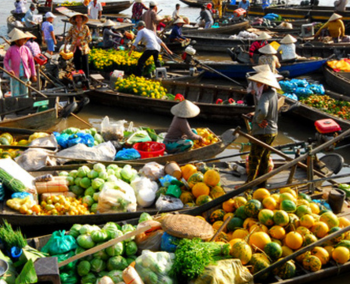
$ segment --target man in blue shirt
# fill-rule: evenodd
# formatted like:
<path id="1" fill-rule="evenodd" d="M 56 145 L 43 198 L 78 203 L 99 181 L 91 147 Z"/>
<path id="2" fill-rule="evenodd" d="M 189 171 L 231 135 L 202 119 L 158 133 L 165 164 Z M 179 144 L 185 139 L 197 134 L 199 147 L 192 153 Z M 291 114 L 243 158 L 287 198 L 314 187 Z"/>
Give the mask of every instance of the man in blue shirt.
<path id="1" fill-rule="evenodd" d="M 33 18 L 33 13 L 35 9 L 36 8 L 34 4 L 33 3 L 30 5 L 30 9 L 26 12 L 24 19 L 25 19 L 25 26 L 30 28 L 31 27 L 32 27 L 38 24 L 36 23 L 35 23 Z"/>
<path id="2" fill-rule="evenodd" d="M 250 7 L 250 3 L 249 0 L 241 0 L 239 3 L 238 8 L 241 8 L 247 11 L 248 14 L 248 12 Z"/>
<path id="3" fill-rule="evenodd" d="M 174 26 L 169 37 L 170 42 L 181 42 L 186 40 L 186 36 L 185 38 L 182 34 L 182 27 L 185 23 L 182 18 L 179 18 L 174 22 Z"/>

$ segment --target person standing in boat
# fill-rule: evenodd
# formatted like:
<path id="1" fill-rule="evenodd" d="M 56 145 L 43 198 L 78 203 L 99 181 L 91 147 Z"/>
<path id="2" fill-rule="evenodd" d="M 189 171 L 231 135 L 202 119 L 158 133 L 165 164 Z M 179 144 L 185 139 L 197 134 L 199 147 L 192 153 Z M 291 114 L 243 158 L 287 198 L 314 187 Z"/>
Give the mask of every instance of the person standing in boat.
<path id="1" fill-rule="evenodd" d="M 45 15 L 46 20 L 42 25 L 41 30 L 42 28 L 44 42 L 46 42 L 47 48 L 47 52 L 51 55 L 53 55 L 53 53 L 55 50 L 55 46 L 57 43 L 56 38 L 54 32 L 53 24 L 54 18 L 56 18 L 56 16 L 54 16 L 52 12 L 47 12 Z"/>
<path id="2" fill-rule="evenodd" d="M 314 36 L 316 40 L 320 35 L 322 31 L 322 30 L 327 28 L 330 35 L 333 39 L 334 43 L 338 43 L 345 35 L 345 28 L 344 24 L 342 20 L 343 17 L 339 14 L 333 13 L 331 17 L 329 19 L 317 32 Z"/>
<path id="3" fill-rule="evenodd" d="M 182 18 L 178 18 L 174 23 L 174 26 L 172 30 L 170 35 L 169 36 L 169 41 L 172 42 L 182 42 L 188 40 L 182 35 L 182 31 L 181 29 L 182 27 L 185 23 Z"/>
<path id="4" fill-rule="evenodd" d="M 272 38 L 271 37 L 271 36 L 265 32 L 262 32 L 256 39 L 256 41 L 252 43 L 249 49 L 249 56 L 251 64 L 257 64 L 260 53 L 259 55 L 259 49 L 268 44 L 267 40 Z"/>
<path id="5" fill-rule="evenodd" d="M 94 0 L 90 2 L 88 6 L 88 17 L 92 19 L 101 19 L 103 8 L 102 9 L 102 5 L 98 0 Z"/>
<path id="6" fill-rule="evenodd" d="M 334 2 L 334 7 L 335 11 L 337 11 L 341 12 L 346 11 L 346 7 L 349 1 L 350 0 L 338 0 Z"/>
<path id="7" fill-rule="evenodd" d="M 172 15 L 172 20 L 175 21 L 179 18 L 180 18 L 180 13 L 179 15 L 180 11 L 180 4 L 176 4 L 175 9 Z"/>
<path id="8" fill-rule="evenodd" d="M 295 42 L 297 42 L 297 39 L 296 39 L 292 36 L 288 34 L 281 40 L 281 44 L 277 50 L 277 54 L 278 52 L 281 56 L 281 60 L 285 63 L 290 63 L 295 62 L 298 56 L 296 53 L 296 49 Z"/>
<path id="9" fill-rule="evenodd" d="M 143 12 L 143 10 L 149 10 L 144 4 L 142 1 L 143 0 L 135 0 L 135 3 L 133 4 L 132 11 L 132 16 L 131 18 L 133 23 L 137 24 L 141 19 Z"/>
<path id="10" fill-rule="evenodd" d="M 171 112 L 174 116 L 163 143 L 165 144 L 167 153 L 171 154 L 176 153 L 183 152 L 192 148 L 193 144 L 193 140 L 197 140 L 202 141 L 203 139 L 200 135 L 196 134 L 191 128 L 189 124 L 187 119 L 195 117 L 200 113 L 200 108 L 188 100 L 184 100 L 171 108 Z"/>
<path id="11" fill-rule="evenodd" d="M 25 44 L 30 50 L 33 56 L 33 58 L 37 55 L 41 53 L 40 47 L 38 43 L 35 41 L 36 37 L 37 36 L 35 36 L 29 32 L 24 33 L 27 35 L 27 42 Z"/>
<path id="12" fill-rule="evenodd" d="M 205 23 L 205 29 L 211 28 L 211 27 L 214 23 L 214 21 L 211 13 L 204 5 L 201 7 L 200 18 L 201 22 L 203 19 Z"/>
<path id="13" fill-rule="evenodd" d="M 117 25 L 116 24 L 116 23 L 108 19 L 104 25 L 103 36 L 103 47 L 106 48 L 110 48 L 114 46 L 115 45 L 119 45 L 123 37 L 123 35 L 122 34 L 118 32 L 116 33 L 112 31 L 112 27 Z"/>
<path id="14" fill-rule="evenodd" d="M 268 44 L 263 47 L 259 49 L 259 51 L 262 55 L 259 58 L 258 63 L 259 65 L 263 65 L 265 64 L 269 65 L 270 69 L 272 73 L 276 74 L 278 73 L 277 68 L 281 67 L 281 65 L 276 55 L 277 53 L 277 51 L 269 44 Z"/>
<path id="15" fill-rule="evenodd" d="M 278 98 L 276 90 L 281 88 L 274 74 L 270 71 L 263 71 L 265 72 L 260 72 L 248 78 L 249 81 L 256 82 L 260 98 L 255 108 L 255 113 L 250 115 L 252 118 L 252 136 L 265 143 L 271 146 L 278 132 Z M 268 166 L 270 155 L 270 151 L 256 143 L 251 142 L 251 148 L 249 156 L 249 160 L 247 183 L 267 173 L 269 166 Z M 259 185 L 261 187 L 266 187 L 266 182 Z"/>
<path id="16" fill-rule="evenodd" d="M 159 59 L 159 53 L 162 46 L 165 49 L 167 53 L 171 55 L 173 54 L 157 35 L 152 31 L 146 28 L 145 29 L 146 25 L 144 21 L 139 21 L 136 27 L 138 31 L 136 38 L 130 50 L 129 57 L 133 51 L 137 46 L 139 42 L 145 43 L 146 49 L 138 61 L 136 76 L 142 76 L 145 63 L 147 59 L 153 56 L 154 62 L 156 67 L 161 67 Z"/>
<path id="17" fill-rule="evenodd" d="M 166 21 L 168 19 L 165 17 L 160 17 L 157 15 L 158 7 L 157 9 L 157 4 L 155 1 L 151 1 L 149 5 L 149 10 L 145 12 L 142 16 L 142 19 L 145 24 L 146 24 L 146 28 L 156 33 L 157 29 L 157 26 L 161 23 Z"/>
<path id="18" fill-rule="evenodd" d="M 23 32 L 15 28 L 11 33 L 11 46 L 7 51 L 4 60 L 4 65 L 5 69 L 15 76 L 21 80 L 26 83 L 31 79 L 32 83 L 37 81 L 35 65 L 33 57 L 31 52 L 28 47 L 24 45 L 26 43 L 28 36 Z M 12 96 L 28 96 L 28 88 L 27 86 L 12 78 L 10 83 Z"/>
<path id="19" fill-rule="evenodd" d="M 36 8 L 35 4 L 32 3 L 30 6 L 29 10 L 26 13 L 24 18 L 25 26 L 29 28 L 31 28 L 37 25 L 36 21 L 35 23 L 33 18 L 34 18 L 33 14 Z"/>
<path id="20" fill-rule="evenodd" d="M 71 50 L 74 54 L 73 60 L 76 70 L 83 70 L 87 78 L 89 77 L 89 72 L 88 59 L 90 50 L 89 45 L 92 39 L 90 31 L 86 24 L 88 21 L 88 17 L 85 15 L 80 13 L 76 13 L 70 17 L 69 22 L 73 25 L 69 30 L 65 39 L 65 47 L 69 43 L 71 43 Z"/>
<path id="21" fill-rule="evenodd" d="M 240 8 L 244 9 L 247 13 L 248 14 L 250 6 L 250 1 L 248 0 L 241 0 L 238 5 L 238 9 Z"/>
<path id="22" fill-rule="evenodd" d="M 27 4 L 27 0 L 16 0 L 14 4 L 15 6 L 15 14 L 25 14 L 27 10 L 25 6 Z"/>

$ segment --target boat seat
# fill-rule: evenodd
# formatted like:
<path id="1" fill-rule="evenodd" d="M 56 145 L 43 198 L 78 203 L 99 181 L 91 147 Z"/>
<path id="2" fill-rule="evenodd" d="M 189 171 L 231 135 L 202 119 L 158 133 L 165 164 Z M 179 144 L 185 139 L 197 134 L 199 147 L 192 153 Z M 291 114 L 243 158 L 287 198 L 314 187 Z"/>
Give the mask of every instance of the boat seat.
<path id="1" fill-rule="evenodd" d="M 165 67 L 158 67 L 160 68 L 156 68 L 155 73 L 155 78 L 157 79 L 162 78 L 166 78 L 167 76 L 167 72 Z"/>
<path id="2" fill-rule="evenodd" d="M 58 262 L 57 257 L 47 257 L 45 258 L 39 258 L 34 264 L 38 279 L 38 283 L 44 283 L 61 284 L 60 276 L 58 266 Z"/>

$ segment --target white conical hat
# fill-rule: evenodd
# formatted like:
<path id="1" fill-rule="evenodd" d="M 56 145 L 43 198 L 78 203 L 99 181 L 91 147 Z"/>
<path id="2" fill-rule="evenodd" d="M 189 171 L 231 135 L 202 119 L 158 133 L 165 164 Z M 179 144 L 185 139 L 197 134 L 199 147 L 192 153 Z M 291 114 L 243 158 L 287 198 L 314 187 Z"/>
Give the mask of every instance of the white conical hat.
<path id="1" fill-rule="evenodd" d="M 11 40 L 9 41 L 13 42 L 21 39 L 28 38 L 28 36 L 22 31 L 18 29 L 15 28 L 10 32 L 11 36 Z"/>
<path id="2" fill-rule="evenodd" d="M 27 38 L 31 38 L 36 39 L 37 37 L 31 33 L 27 31 L 25 33 L 27 36 Z"/>
<path id="3" fill-rule="evenodd" d="M 282 39 L 280 43 L 285 44 L 289 44 L 297 42 L 297 39 L 296 39 L 292 36 L 289 34 L 287 35 Z"/>
<path id="4" fill-rule="evenodd" d="M 332 21 L 343 18 L 344 17 L 338 14 L 334 13 L 333 13 L 331 17 L 330 17 L 328 21 Z"/>
<path id="5" fill-rule="evenodd" d="M 263 32 L 255 39 L 260 40 L 265 40 L 273 38 L 268 34 L 265 32 Z"/>
<path id="6" fill-rule="evenodd" d="M 177 19 L 174 23 L 175 24 L 180 24 L 178 23 L 182 24 L 185 24 L 185 22 L 181 17 Z"/>
<path id="7" fill-rule="evenodd" d="M 200 112 L 200 110 L 198 106 L 187 100 L 185 100 L 177 104 L 171 108 L 171 113 L 176 116 L 178 117 L 185 118 L 191 118 L 197 116 Z"/>
<path id="8" fill-rule="evenodd" d="M 264 72 L 268 71 L 271 72 L 270 66 L 268 64 L 264 64 L 262 65 L 254 66 L 253 68 L 256 72 L 260 73 L 258 72 Z"/>
<path id="9" fill-rule="evenodd" d="M 268 71 L 263 71 L 265 72 L 260 72 L 250 77 L 248 77 L 248 80 L 261 83 L 277 89 L 281 89 L 281 88 L 275 76 L 272 72 Z"/>
<path id="10" fill-rule="evenodd" d="M 110 26 L 110 27 L 118 25 L 116 23 L 116 22 L 113 21 L 109 19 L 102 25 L 105 26 Z"/>
<path id="11" fill-rule="evenodd" d="M 261 53 L 269 55 L 276 54 L 277 54 L 277 51 L 269 44 L 268 44 L 264 46 L 258 50 Z"/>

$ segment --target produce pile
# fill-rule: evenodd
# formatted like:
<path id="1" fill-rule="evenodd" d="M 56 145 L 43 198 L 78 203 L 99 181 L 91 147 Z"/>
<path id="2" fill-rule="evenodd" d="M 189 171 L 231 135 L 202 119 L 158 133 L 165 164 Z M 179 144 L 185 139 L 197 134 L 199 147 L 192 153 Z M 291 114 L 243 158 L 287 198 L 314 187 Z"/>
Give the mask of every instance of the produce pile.
<path id="1" fill-rule="evenodd" d="M 343 58 L 345 59 L 337 60 L 333 60 L 327 61 L 327 65 L 335 71 L 338 72 L 342 71 L 343 72 L 350 72 L 350 60 L 347 58 Z"/>
<path id="2" fill-rule="evenodd" d="M 301 100 L 313 95 L 323 95 L 325 94 L 325 90 L 322 84 L 312 84 L 307 81 L 308 80 L 302 79 L 294 79 L 290 80 L 280 81 L 279 83 L 282 89 L 283 93 L 283 95 L 291 99 L 296 100 Z"/>
<path id="3" fill-rule="evenodd" d="M 325 112 L 344 119 L 350 119 L 350 102 L 336 100 L 326 95 L 322 96 L 318 95 L 313 95 L 309 97 L 304 99 L 299 100 L 301 101 L 301 102 Z"/>
<path id="4" fill-rule="evenodd" d="M 219 142 L 219 140 L 209 129 L 205 128 L 197 128 L 196 130 L 197 134 L 203 137 L 203 139 L 200 143 L 199 139 L 194 141 L 193 149 L 196 149 L 213 144 Z"/>
<path id="5" fill-rule="evenodd" d="M 71 147 L 77 144 L 81 143 L 86 145 L 90 147 L 96 146 L 104 142 L 104 140 L 102 136 L 97 132 L 96 128 L 84 129 L 82 130 L 78 128 L 72 127 L 71 127 L 62 131 L 61 133 L 57 132 L 53 132 L 58 144 L 64 149 L 64 148 Z"/>
<path id="6" fill-rule="evenodd" d="M 115 85 L 115 90 L 124 93 L 138 95 L 155 99 L 169 99 L 173 97 L 167 95 L 167 89 L 162 86 L 161 82 L 157 82 L 152 80 L 146 79 L 143 77 L 139 77 L 132 75 L 127 78 L 118 78 L 118 79 Z"/>
<path id="7" fill-rule="evenodd" d="M 135 74 L 138 60 L 141 57 L 142 53 L 133 51 L 129 57 L 129 51 L 124 51 L 112 49 L 107 50 L 95 48 L 93 48 L 89 55 L 89 60 L 92 69 L 97 70 L 108 72 L 111 72 L 115 70 L 120 70 L 125 72 L 126 75 Z M 146 61 L 143 75 L 150 74 L 155 68 L 153 57 L 151 57 Z M 161 56 L 158 60 L 162 60 Z"/>
<path id="8" fill-rule="evenodd" d="M 64 6 L 79 6 L 84 4 L 82 2 L 70 1 L 65 1 L 62 3 L 57 5 Z"/>

